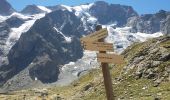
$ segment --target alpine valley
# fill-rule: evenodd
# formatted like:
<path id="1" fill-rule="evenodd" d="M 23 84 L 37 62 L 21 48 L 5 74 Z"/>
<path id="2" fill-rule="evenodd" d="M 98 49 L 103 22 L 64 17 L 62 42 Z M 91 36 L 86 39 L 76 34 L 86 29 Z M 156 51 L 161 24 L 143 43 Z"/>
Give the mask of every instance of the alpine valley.
<path id="1" fill-rule="evenodd" d="M 22 11 L 18 12 L 5 0 L 0 0 L 0 92 L 5 94 L 0 97 L 3 100 L 14 98 L 18 98 L 19 95 L 31 94 L 33 90 L 35 96 L 29 97 L 29 100 L 37 100 L 36 98 L 38 89 L 49 93 L 50 100 L 75 100 L 105 100 L 104 91 L 102 84 L 102 79 L 98 61 L 97 60 L 95 52 L 87 51 L 81 47 L 80 38 L 85 36 L 95 31 L 96 25 L 101 24 L 103 28 L 107 28 L 109 36 L 104 40 L 109 43 L 113 43 L 114 48 L 116 53 L 124 55 L 126 63 L 118 67 L 118 66 L 113 67 L 110 65 L 113 78 L 113 87 L 119 92 L 115 92 L 118 100 L 124 100 L 136 98 L 140 98 L 143 100 L 142 95 L 148 95 L 143 91 L 138 91 L 140 87 L 144 90 L 148 89 L 149 93 L 148 98 L 156 98 L 160 95 L 154 95 L 155 92 L 153 88 L 158 88 L 160 83 L 170 86 L 170 39 L 170 12 L 168 11 L 161 10 L 154 14 L 146 14 L 140 15 L 130 6 L 115 4 L 110 4 L 104 1 L 97 1 L 92 3 L 75 6 L 60 5 L 50 6 L 28 5 Z M 133 91 L 124 93 L 123 90 L 125 87 L 129 89 L 128 87 L 132 87 Z M 169 93 L 170 89 L 168 87 L 166 92 L 161 93 L 163 96 Z M 163 100 L 170 99 L 167 95 Z M 139 87 L 135 85 L 140 81 Z M 135 95 L 140 92 L 144 94 Z M 19 99 L 24 100 L 21 95 Z M 151 84 L 153 81 L 153 87 Z M 96 99 L 93 97 L 99 97 Z"/>

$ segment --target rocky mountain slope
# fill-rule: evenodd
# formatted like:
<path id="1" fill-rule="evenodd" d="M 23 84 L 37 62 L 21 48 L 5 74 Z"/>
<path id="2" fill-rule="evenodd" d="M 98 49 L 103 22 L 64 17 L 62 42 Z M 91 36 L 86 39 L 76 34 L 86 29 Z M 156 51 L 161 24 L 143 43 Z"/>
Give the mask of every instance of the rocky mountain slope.
<path id="1" fill-rule="evenodd" d="M 36 20 L 44 16 L 45 16 L 45 14 L 41 14 L 31 15 L 25 16 L 19 13 L 15 13 L 17 12 L 14 13 L 9 16 L 1 16 L 5 19 L 0 20 L 3 22 L 0 22 L 1 26 L 1 32 L 0 32 L 1 34 L 0 39 L 1 37 L 0 44 L 0 53 L 1 51 L 0 55 L 1 59 L 0 60 L 0 66 L 4 63 L 8 62 L 7 59 L 7 55 L 9 52 L 9 51 L 11 48 L 17 41 L 20 37 L 21 34 L 29 30 L 32 25 L 33 25 Z"/>
<path id="2" fill-rule="evenodd" d="M 43 13 L 47 13 L 51 12 L 51 10 L 46 8 L 46 7 L 34 5 L 29 5 L 25 7 L 21 12 L 22 14 L 26 14 L 29 15 Z"/>
<path id="3" fill-rule="evenodd" d="M 0 15 L 10 15 L 11 14 L 15 11 L 9 3 L 5 0 L 1 0 L 0 3 Z"/>
<path id="4" fill-rule="evenodd" d="M 127 26 L 128 26 L 132 27 L 131 32 L 135 32 L 133 33 L 139 32 L 153 34 L 151 33 L 159 32 L 161 30 L 163 33 L 168 34 L 170 34 L 165 31 L 170 30 L 166 27 L 169 26 L 167 22 L 168 22 L 168 17 L 169 19 L 170 12 L 164 11 L 165 10 L 160 10 L 158 13 L 154 14 L 145 14 L 140 16 L 132 17 L 128 19 L 129 21 L 128 20 Z"/>
<path id="5" fill-rule="evenodd" d="M 170 23 L 170 15 L 168 16 L 167 17 L 162 23 L 162 24 L 161 28 L 162 26 L 161 30 L 164 34 L 169 35 L 170 31 L 170 27 L 169 29 L 170 25 L 169 27 Z"/>
<path id="6" fill-rule="evenodd" d="M 99 1 L 94 3 L 95 4 L 90 4 L 72 7 L 61 5 L 59 9 L 51 12 L 49 8 L 37 6 L 28 6 L 23 10 L 27 12 L 21 12 L 28 15 L 23 16 L 29 16 L 28 14 L 41 14 L 40 10 L 44 9 L 44 13 L 49 13 L 46 16 L 36 21 L 30 29 L 26 32 L 22 34 L 20 38 L 14 39 L 17 41 L 7 54 L 7 58 L 2 62 L 2 66 L 0 67 L 1 71 L 1 84 L 3 84 L 9 79 L 23 70 L 30 70 L 24 72 L 30 72 L 25 75 L 29 75 L 28 80 L 31 78 L 33 80 L 37 79 L 44 83 L 49 83 L 57 81 L 60 67 L 61 66 L 70 62 L 71 61 L 75 61 L 80 58 L 81 58 L 83 53 L 82 49 L 80 45 L 79 39 L 81 36 L 93 31 L 96 23 L 106 24 L 112 22 L 117 23 L 117 25 L 124 25 L 129 17 L 133 16 L 137 16 L 137 14 L 131 7 L 127 6 L 108 4 L 109 3 Z M 103 12 L 98 12 L 101 6 L 106 6 Z M 36 13 L 30 13 L 34 7 L 38 8 Z M 117 13 L 120 9 L 120 16 L 112 16 Z M 106 16 L 110 17 L 107 21 L 101 16 Z M 115 8 L 118 10 L 112 11 Z M 17 24 L 22 24 L 21 22 Z M 122 16 L 121 18 L 118 17 Z M 130 10 L 130 12 L 127 11 Z"/>
<path id="7" fill-rule="evenodd" d="M 157 39 L 153 39 L 143 43 L 135 44 L 132 46 L 127 48 L 123 53 L 124 56 L 128 59 L 128 63 L 124 70 L 127 71 L 133 69 L 137 70 L 133 73 L 130 73 L 135 76 L 136 79 L 143 78 L 151 79 L 157 83 L 158 84 L 162 81 L 169 81 L 170 72 L 170 37 L 161 37 Z"/>
<path id="8" fill-rule="evenodd" d="M 8 71 L 7 76 L 12 76 L 16 73 L 24 69 L 25 68 L 30 66 L 31 68 L 29 73 L 33 79 L 36 77 L 43 82 L 53 82 L 57 80 L 57 75 L 59 72 L 59 67 L 56 66 L 62 65 L 70 61 L 74 61 L 82 56 L 82 51 L 80 47 L 80 44 L 78 39 L 81 35 L 79 31 L 83 32 L 83 29 L 82 24 L 79 19 L 78 19 L 71 13 L 67 11 L 62 12 L 64 11 L 59 10 L 46 15 L 46 17 L 45 17 L 40 20 L 36 21 L 29 31 L 23 34 L 22 35 L 18 41 L 12 48 L 8 54 L 9 64 L 4 66 L 1 66 L 2 70 L 4 68 L 10 68 L 5 70 L 9 70 L 12 68 L 16 70 L 11 72 Z M 69 28 L 70 30 L 71 31 L 66 31 L 65 28 Z M 60 25 L 63 24 L 63 26 L 62 27 L 56 25 Z M 45 75 L 46 73 L 46 77 L 41 77 Z M 53 15 L 55 15 L 58 14 L 58 17 Z M 57 19 L 59 18 L 64 18 L 62 19 Z M 49 71 L 45 70 L 48 69 Z M 64 32 L 65 34 L 62 33 Z"/>
<path id="9" fill-rule="evenodd" d="M 170 70 L 169 72 L 170 66 L 170 60 L 169 56 L 170 54 L 169 50 L 170 44 L 170 37 L 160 37 L 155 39 L 151 39 L 143 43 L 137 43 L 129 47 L 121 54 L 125 56 L 125 58 L 126 62 L 124 64 L 120 65 L 110 65 L 110 69 L 112 78 L 114 93 L 116 97 L 116 99 L 123 100 L 131 99 L 138 100 L 150 100 L 156 99 L 169 100 L 170 98 L 169 94 L 170 92 Z M 56 86 L 46 86 L 38 88 L 33 88 L 25 90 L 17 91 L 5 94 L 0 96 L 0 98 L 5 99 L 9 98 L 7 99 L 11 100 L 15 98 L 21 100 L 24 98 L 28 98 L 33 100 L 40 99 L 44 99 L 42 98 L 53 100 L 57 99 L 70 100 L 95 100 L 93 99 L 100 100 L 106 100 L 105 91 L 103 81 L 102 73 L 100 68 L 96 69 L 92 69 L 88 74 L 84 75 L 78 80 L 73 82 L 71 85 L 62 87 Z M 158 82 L 160 83 L 158 84 L 154 84 Z M 154 53 L 156 56 L 153 57 Z"/>

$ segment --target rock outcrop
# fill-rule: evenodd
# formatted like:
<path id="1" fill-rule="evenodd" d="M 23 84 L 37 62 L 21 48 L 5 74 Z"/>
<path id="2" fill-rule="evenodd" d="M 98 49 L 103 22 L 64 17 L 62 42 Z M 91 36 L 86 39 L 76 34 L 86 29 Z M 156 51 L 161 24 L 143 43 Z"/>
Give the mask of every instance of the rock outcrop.
<path id="1" fill-rule="evenodd" d="M 159 38 L 150 40 L 143 43 L 135 44 L 124 51 L 123 54 L 128 61 L 128 63 L 124 70 L 125 70 L 125 72 L 129 70 L 134 69 L 133 73 L 132 74 L 135 78 L 139 79 L 140 78 L 144 78 L 151 79 L 156 82 L 160 82 L 164 80 L 169 80 L 170 74 L 170 37 L 161 37 Z"/>
<path id="2" fill-rule="evenodd" d="M 29 5 L 25 7 L 21 12 L 23 14 L 31 14 L 29 15 L 42 13 L 45 12 L 39 8 L 35 5 Z"/>
<path id="3" fill-rule="evenodd" d="M 127 23 L 127 19 L 133 16 L 138 16 L 138 15 L 131 6 L 126 6 L 118 4 L 109 4 L 103 1 L 99 1 L 95 2 L 93 6 L 89 9 L 91 10 L 89 10 L 91 15 L 96 17 L 98 20 L 100 24 L 105 24 L 114 23 L 118 25 L 118 26 L 122 26 L 126 24 Z"/>
<path id="4" fill-rule="evenodd" d="M 169 35 L 170 35 L 170 15 L 162 22 L 161 26 L 161 30 L 164 34 Z"/>
<path id="5" fill-rule="evenodd" d="M 9 3 L 5 0 L 0 0 L 0 15 L 9 15 L 13 13 L 14 11 L 15 13 L 15 11 Z"/>
<path id="6" fill-rule="evenodd" d="M 145 14 L 137 17 L 137 16 L 129 18 L 128 21 L 127 26 L 128 26 L 132 27 L 131 32 L 135 32 L 134 33 L 138 32 L 147 33 L 151 34 L 156 32 L 160 32 L 163 27 L 164 27 L 163 25 L 161 26 L 162 21 L 166 21 L 165 20 L 169 14 L 169 12 L 162 10 L 161 9 L 158 13 L 154 14 Z"/>

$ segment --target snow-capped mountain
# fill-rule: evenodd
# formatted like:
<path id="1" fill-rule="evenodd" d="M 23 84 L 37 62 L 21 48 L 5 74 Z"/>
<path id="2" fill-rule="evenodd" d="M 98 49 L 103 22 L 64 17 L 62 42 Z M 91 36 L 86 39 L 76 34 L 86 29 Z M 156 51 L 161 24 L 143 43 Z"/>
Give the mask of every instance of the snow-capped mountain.
<path id="1" fill-rule="evenodd" d="M 167 19 L 170 14 L 170 12 L 162 10 L 161 10 L 155 14 L 147 14 L 139 16 L 137 16 L 129 18 L 129 20 L 127 24 L 127 26 L 132 27 L 132 29 L 130 31 L 134 33 L 139 32 L 146 33 L 150 34 L 162 31 L 164 33 L 166 33 L 161 30 L 165 29 L 165 24 L 163 24 L 167 22 L 166 17 Z M 166 29 L 168 29 L 167 27 Z"/>
<path id="2" fill-rule="evenodd" d="M 0 15 L 0 55 L 3 59 L 0 62 L 0 83 L 5 85 L 6 88 L 12 88 L 14 89 L 26 86 L 37 80 L 43 83 L 50 83 L 58 81 L 62 84 L 67 81 L 67 79 L 73 80 L 78 78 L 81 74 L 96 66 L 97 64 L 96 57 L 94 52 L 92 53 L 88 51 L 83 51 L 80 44 L 79 38 L 95 31 L 95 26 L 102 23 L 103 27 L 107 27 L 109 34 L 105 41 L 113 44 L 116 51 L 114 52 L 120 53 L 130 45 L 135 42 L 142 42 L 150 38 L 158 37 L 164 35 L 160 32 L 161 28 L 151 34 L 145 33 L 145 31 L 140 31 L 138 28 L 134 33 L 134 27 L 140 26 L 136 23 L 136 19 L 143 19 L 143 17 L 139 16 L 133 8 L 129 6 L 120 5 L 116 4 L 109 4 L 103 1 L 98 1 L 90 4 L 86 4 L 78 6 L 74 6 L 60 5 L 48 7 L 32 5 L 28 6 L 20 13 L 16 12 L 8 16 L 4 16 Z M 159 23 L 164 21 L 165 19 L 168 20 L 168 16 L 167 18 L 162 18 L 162 21 L 158 20 L 154 23 Z M 167 26 L 168 22 L 164 22 L 165 25 L 161 27 Z M 164 30 L 168 30 L 168 27 L 165 27 Z M 9 83 L 11 87 L 7 87 Z M 18 82 L 18 84 L 15 88 L 15 86 Z M 154 17 L 155 15 L 151 15 Z M 131 19 L 135 18 L 135 20 Z"/>
<path id="3" fill-rule="evenodd" d="M 105 40 L 105 41 L 109 43 L 113 43 L 114 48 L 116 53 L 122 53 L 123 51 L 124 50 L 133 43 L 136 42 L 143 42 L 147 40 L 147 39 L 159 37 L 164 35 L 160 32 L 158 32 L 151 34 L 144 33 L 138 32 L 134 34 L 135 33 L 130 32 L 131 28 L 132 27 L 130 27 L 114 28 L 114 25 L 107 25 L 102 27 L 107 27 L 109 35 L 108 36 Z"/>
<path id="4" fill-rule="evenodd" d="M 1 37 L 0 44 L 1 42 L 0 47 L 0 53 L 1 51 L 0 55 L 1 57 L 3 56 L 5 57 L 8 53 L 11 48 L 17 41 L 20 37 L 21 34 L 29 30 L 32 25 L 33 25 L 36 20 L 41 18 L 45 16 L 45 13 L 38 14 L 32 15 L 26 15 L 28 16 L 24 15 L 20 14 L 20 13 L 15 12 L 13 13 L 9 16 L 1 16 L 5 19 L 2 19 L 0 23 L 1 29 L 0 34 L 1 32 L 0 39 Z M 2 62 L 3 59 L 0 60 L 0 64 L 1 66 Z"/>
<path id="5" fill-rule="evenodd" d="M 26 14 L 29 15 L 43 13 L 47 13 L 51 12 L 51 10 L 43 6 L 31 5 L 29 5 L 25 7 L 21 12 L 22 14 Z"/>
<path id="6" fill-rule="evenodd" d="M 37 19 L 39 19 L 45 16 L 45 14 L 50 13 L 51 11 L 51 10 L 43 6 L 30 5 L 23 9 L 25 9 L 27 11 L 26 9 L 30 8 L 34 12 L 26 13 L 26 12 L 22 14 L 22 13 L 17 12 L 12 8 L 10 4 L 4 0 L 2 0 L 0 3 L 1 5 L 3 4 L 4 6 L 1 6 L 3 8 L 0 10 L 4 10 L 2 12 L 6 12 L 4 11 L 6 9 L 5 5 L 9 5 L 6 7 L 11 7 L 9 8 L 13 9 L 12 12 L 8 13 L 11 15 L 5 14 L 0 14 L 0 24 L 1 32 L 0 39 L 1 37 L 0 44 L 0 56 L 4 56 L 6 59 L 5 55 L 6 56 L 11 48 L 17 41 L 22 33 L 27 32 Z M 1 60 L 0 58 L 0 65 L 1 65 L 3 61 L 3 57 Z M 38 11 L 36 11 L 35 7 L 36 9 L 37 7 Z M 41 11 L 42 12 L 37 12 L 39 11 Z M 36 12 L 38 13 L 33 13 Z"/>

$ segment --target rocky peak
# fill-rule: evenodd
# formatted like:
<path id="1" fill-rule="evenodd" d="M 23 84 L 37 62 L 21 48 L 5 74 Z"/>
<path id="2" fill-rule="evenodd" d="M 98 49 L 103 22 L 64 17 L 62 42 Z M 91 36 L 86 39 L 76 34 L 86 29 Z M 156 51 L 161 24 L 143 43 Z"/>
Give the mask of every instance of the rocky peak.
<path id="1" fill-rule="evenodd" d="M 168 12 L 164 10 L 161 10 L 155 14 L 155 16 L 160 18 L 165 19 L 167 17 L 168 13 Z"/>
<path id="2" fill-rule="evenodd" d="M 30 15 L 34 14 L 43 13 L 44 11 L 40 9 L 40 8 L 35 5 L 29 5 L 25 7 L 21 12 L 23 14 L 30 14 Z"/>
<path id="3" fill-rule="evenodd" d="M 170 36 L 170 15 L 168 16 L 167 17 L 161 24 L 161 32 L 163 32 L 165 34 Z"/>
<path id="4" fill-rule="evenodd" d="M 17 28 L 23 24 L 24 22 L 25 21 L 21 18 L 15 17 L 17 16 L 14 16 L 10 17 L 10 18 L 6 20 L 6 23 L 12 28 Z"/>
<path id="5" fill-rule="evenodd" d="M 47 6 L 47 8 L 52 10 L 53 11 L 57 10 L 66 9 L 64 7 L 60 5 L 55 5 L 57 6 Z"/>
<path id="6" fill-rule="evenodd" d="M 162 10 L 160 10 L 160 11 L 154 14 L 142 14 L 144 15 L 132 17 L 128 19 L 127 26 L 128 26 L 132 27 L 131 32 L 135 32 L 134 33 L 138 32 L 147 33 L 151 34 L 156 32 L 160 32 L 164 26 L 163 26 L 162 22 L 165 22 L 165 20 L 169 14 L 169 12 Z"/>
<path id="7" fill-rule="evenodd" d="M 97 6 L 109 6 L 109 4 L 107 2 L 103 1 L 96 1 L 94 4 Z"/>
<path id="8" fill-rule="evenodd" d="M 9 3 L 5 0 L 0 0 L 0 15 L 10 15 L 11 14 L 15 11 Z"/>
<path id="9" fill-rule="evenodd" d="M 90 8 L 90 12 L 92 16 L 95 16 L 98 20 L 100 24 L 116 23 L 117 23 L 118 26 L 122 26 L 122 25 L 126 24 L 128 18 L 133 16 L 137 16 L 139 15 L 135 12 L 137 11 L 134 11 L 132 7 L 128 6 L 126 6 L 118 4 L 109 4 L 103 1 L 98 1 L 94 3 L 94 5 Z"/>

